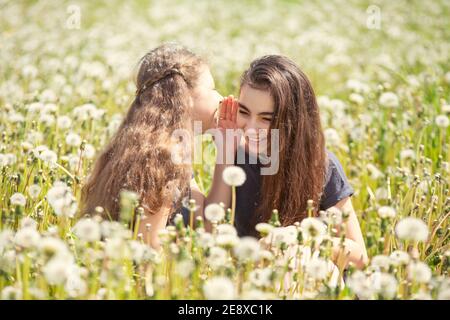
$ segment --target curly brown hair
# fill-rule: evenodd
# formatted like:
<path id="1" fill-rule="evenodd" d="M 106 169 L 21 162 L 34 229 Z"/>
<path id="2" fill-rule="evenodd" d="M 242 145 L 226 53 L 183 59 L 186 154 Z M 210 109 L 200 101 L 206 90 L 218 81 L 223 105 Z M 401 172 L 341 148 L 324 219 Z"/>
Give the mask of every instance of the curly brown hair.
<path id="1" fill-rule="evenodd" d="M 196 84 L 202 67 L 206 64 L 201 58 L 182 46 L 171 44 L 164 44 L 147 53 L 140 61 L 136 79 L 136 96 L 129 109 L 125 118 L 109 143 L 99 155 L 91 173 L 82 189 L 82 213 L 93 213 L 97 206 L 103 207 L 105 214 L 115 220 L 119 220 L 119 197 L 122 190 L 132 191 L 138 194 L 142 206 L 147 214 L 156 214 L 165 205 L 180 206 L 180 196 L 187 191 L 191 174 L 191 167 L 186 164 L 177 164 L 172 161 L 171 155 L 175 142 L 170 136 L 173 131 L 179 129 L 190 130 L 192 91 Z"/>

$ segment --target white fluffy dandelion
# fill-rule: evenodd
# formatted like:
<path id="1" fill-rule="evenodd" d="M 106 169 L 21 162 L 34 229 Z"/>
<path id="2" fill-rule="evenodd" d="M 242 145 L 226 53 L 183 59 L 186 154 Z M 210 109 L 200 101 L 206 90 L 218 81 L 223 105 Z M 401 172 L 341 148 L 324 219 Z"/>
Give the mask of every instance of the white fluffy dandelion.
<path id="1" fill-rule="evenodd" d="M 28 194 L 31 198 L 31 199 L 36 200 L 39 195 L 41 191 L 41 187 L 37 184 L 32 184 L 34 185 L 31 185 L 27 188 Z"/>
<path id="2" fill-rule="evenodd" d="M 235 246 L 233 251 L 237 258 L 241 261 L 256 261 L 259 257 L 260 246 L 258 241 L 254 238 L 252 237 L 242 237 L 244 238 L 240 238 L 240 240 Z"/>
<path id="3" fill-rule="evenodd" d="M 40 159 L 51 166 L 52 166 L 56 163 L 57 159 L 57 154 L 51 150 L 48 149 L 41 152 L 39 156 Z"/>
<path id="4" fill-rule="evenodd" d="M 30 248 L 35 246 L 38 245 L 39 241 L 41 237 L 38 231 L 36 231 L 34 227 L 25 227 L 27 228 L 22 228 L 18 230 L 15 236 L 14 240 L 15 244 L 21 247 L 26 248 Z"/>
<path id="5" fill-rule="evenodd" d="M 407 267 L 408 279 L 419 283 L 427 283 L 431 280 L 432 274 L 430 269 L 426 263 L 419 261 L 415 262 L 411 262 Z"/>
<path id="6" fill-rule="evenodd" d="M 326 233 L 326 227 L 324 223 L 317 218 L 312 217 L 303 219 L 300 225 L 302 232 L 302 234 L 305 240 L 314 240 L 319 243 L 322 241 L 323 237 Z"/>
<path id="7" fill-rule="evenodd" d="M 402 240 L 421 241 L 426 241 L 428 237 L 428 228 L 426 224 L 421 219 L 412 217 L 406 217 L 399 221 L 396 226 L 395 229 L 398 238 Z"/>
<path id="8" fill-rule="evenodd" d="M 61 129 L 65 130 L 70 128 L 72 124 L 72 121 L 70 117 L 63 115 L 64 116 L 59 116 L 57 119 L 57 126 Z"/>
<path id="9" fill-rule="evenodd" d="M 305 271 L 308 275 L 310 277 L 316 280 L 323 280 L 327 277 L 328 273 L 328 263 L 326 260 L 319 257 L 314 257 L 306 263 L 305 270 Z"/>
<path id="10" fill-rule="evenodd" d="M 294 226 L 288 226 L 286 227 L 281 227 L 273 228 L 270 232 L 268 236 L 268 239 L 270 239 L 273 245 L 277 246 L 286 245 L 288 246 L 297 244 L 298 240 L 297 241 L 298 232 L 296 227 Z"/>
<path id="11" fill-rule="evenodd" d="M 435 122 L 437 126 L 444 129 L 448 127 L 450 123 L 450 121 L 447 115 L 439 115 L 435 118 Z"/>
<path id="12" fill-rule="evenodd" d="M 15 193 L 10 197 L 10 201 L 12 205 L 24 207 L 26 204 L 26 197 L 21 193 Z"/>
<path id="13" fill-rule="evenodd" d="M 74 232 L 77 236 L 80 239 L 87 242 L 94 242 L 100 240 L 101 236 L 101 231 L 100 226 L 98 222 L 92 219 L 86 218 L 88 219 L 82 219 L 77 222 L 73 229 Z"/>
<path id="14" fill-rule="evenodd" d="M 207 258 L 208 265 L 214 270 L 216 270 L 226 265 L 228 258 L 228 254 L 226 250 L 220 247 L 215 246 L 210 248 L 208 257 Z"/>
<path id="15" fill-rule="evenodd" d="M 233 282 L 229 278 L 223 277 L 214 277 L 209 279 L 204 283 L 203 287 L 203 291 L 206 299 L 211 300 L 231 300 L 235 299 L 236 294 L 235 293 L 235 288 Z"/>
<path id="16" fill-rule="evenodd" d="M 406 265 L 409 263 L 410 259 L 410 257 L 408 253 L 401 250 L 396 250 L 391 253 L 389 257 L 391 261 L 391 264 L 396 265 L 394 266 Z"/>
<path id="17" fill-rule="evenodd" d="M 72 193 L 72 191 L 64 182 L 58 181 L 54 183 L 53 187 L 49 189 L 46 198 L 49 203 L 57 216 L 73 217 L 77 210 L 77 206 L 76 199 Z"/>
<path id="18" fill-rule="evenodd" d="M 236 166 L 231 166 L 226 168 L 223 172 L 223 178 L 224 182 L 230 186 L 239 186 L 243 185 L 246 179 L 246 175 L 244 170 L 240 167 Z"/>
<path id="19" fill-rule="evenodd" d="M 49 261 L 42 269 L 44 276 L 49 283 L 53 285 L 60 285 L 65 283 L 69 275 L 71 264 L 72 262 L 65 259 L 59 258 L 54 258 Z"/>
<path id="20" fill-rule="evenodd" d="M 79 147 L 82 141 L 81 137 L 78 134 L 74 133 L 69 133 L 66 137 L 65 142 L 66 140 L 67 145 L 74 147 Z"/>
<path id="21" fill-rule="evenodd" d="M 380 96 L 379 101 L 380 105 L 390 108 L 395 108 L 399 106 L 399 100 L 396 94 L 392 92 L 385 92 Z"/>
<path id="22" fill-rule="evenodd" d="M 207 205 L 205 209 L 205 215 L 206 219 L 207 219 L 212 222 L 212 221 L 216 221 L 217 222 L 222 220 L 225 216 L 225 212 L 224 208 L 221 205 L 214 203 Z"/>
<path id="23" fill-rule="evenodd" d="M 379 217 L 384 218 L 394 218 L 396 215 L 396 210 L 393 208 L 389 206 L 383 206 L 378 209 L 378 213 Z"/>

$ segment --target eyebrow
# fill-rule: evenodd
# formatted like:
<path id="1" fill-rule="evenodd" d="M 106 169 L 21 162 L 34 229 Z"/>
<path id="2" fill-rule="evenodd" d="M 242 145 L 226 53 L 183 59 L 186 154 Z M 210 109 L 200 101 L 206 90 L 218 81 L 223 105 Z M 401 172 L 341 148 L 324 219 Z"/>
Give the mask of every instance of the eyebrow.
<path id="1" fill-rule="evenodd" d="M 263 115 L 273 116 L 273 112 L 262 112 L 258 113 L 258 115 L 262 115 L 265 116 Z M 250 111 L 246 106 L 239 102 L 238 103 L 240 107 L 241 108 L 242 108 L 246 111 L 250 113 Z"/>

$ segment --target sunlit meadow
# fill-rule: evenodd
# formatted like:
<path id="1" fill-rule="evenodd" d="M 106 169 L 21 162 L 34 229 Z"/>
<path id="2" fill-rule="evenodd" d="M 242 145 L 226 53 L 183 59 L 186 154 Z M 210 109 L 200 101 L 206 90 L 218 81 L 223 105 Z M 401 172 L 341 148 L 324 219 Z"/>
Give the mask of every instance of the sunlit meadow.
<path id="1" fill-rule="evenodd" d="M 450 3 L 445 1 L 239 1 L 8 1 L 0 0 L 0 299 L 450 299 L 449 261 L 450 169 Z M 133 73 L 140 56 L 165 41 L 176 41 L 207 57 L 220 92 L 224 95 L 237 93 L 240 74 L 253 59 L 264 54 L 281 53 L 293 58 L 312 80 L 318 97 L 328 148 L 338 156 L 355 191 L 352 200 L 361 225 L 370 260 L 364 271 L 350 267 L 343 283 L 342 270 L 330 262 L 330 239 L 347 215 L 341 212 L 325 212 L 285 228 L 279 228 L 276 211 L 269 222 L 256 226 L 266 241 L 238 237 L 221 206 L 208 207 L 206 214 L 215 226 L 211 234 L 204 231 L 203 221 L 197 220 L 193 229 L 185 228 L 179 216 L 175 218 L 176 223 L 160 234 L 164 249 L 159 253 L 143 243 L 141 235 L 128 227 L 131 214 L 142 214 L 132 193 L 124 193 L 121 199 L 122 219 L 116 222 L 100 219 L 101 207 L 89 217 L 78 216 L 80 191 L 97 154 L 116 130 L 134 95 Z M 195 166 L 195 179 L 206 193 L 210 188 L 215 152 L 210 138 L 204 137 L 204 162 Z"/>

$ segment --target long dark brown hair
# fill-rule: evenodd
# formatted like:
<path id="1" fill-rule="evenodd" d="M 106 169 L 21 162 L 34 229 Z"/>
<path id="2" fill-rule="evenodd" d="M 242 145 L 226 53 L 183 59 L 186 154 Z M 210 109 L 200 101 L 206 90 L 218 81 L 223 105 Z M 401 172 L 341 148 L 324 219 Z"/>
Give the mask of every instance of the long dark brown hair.
<path id="1" fill-rule="evenodd" d="M 119 198 L 121 190 L 129 190 L 138 194 L 141 206 L 150 214 L 158 213 L 162 206 L 176 200 L 176 205 L 180 205 L 180 199 L 176 199 L 177 191 L 182 194 L 188 189 L 191 166 L 173 163 L 171 156 L 172 147 L 175 142 L 171 141 L 171 133 L 177 129 L 190 130 L 191 107 L 189 105 L 189 98 L 199 76 L 201 67 L 205 65 L 202 59 L 185 48 L 175 44 L 165 44 L 147 53 L 140 61 L 136 79 L 136 96 L 119 128 L 109 143 L 99 155 L 88 179 L 82 190 L 82 213 L 93 213 L 97 206 L 103 207 L 112 218 L 117 220 L 119 215 Z"/>
<path id="2" fill-rule="evenodd" d="M 318 213 L 319 201 L 323 189 L 328 161 L 325 146 L 325 140 L 321 125 L 319 110 L 314 91 L 308 78 L 293 61 L 286 57 L 278 55 L 266 55 L 252 62 L 249 68 L 242 75 L 240 88 L 246 85 L 258 90 L 268 90 L 274 102 L 275 110 L 269 129 L 279 129 L 279 170 L 275 175 L 262 175 L 259 204 L 254 215 L 254 222 L 269 220 L 273 209 L 278 209 L 282 226 L 290 225 L 297 221 L 301 221 L 306 215 L 307 200 L 313 200 L 314 212 Z"/>

